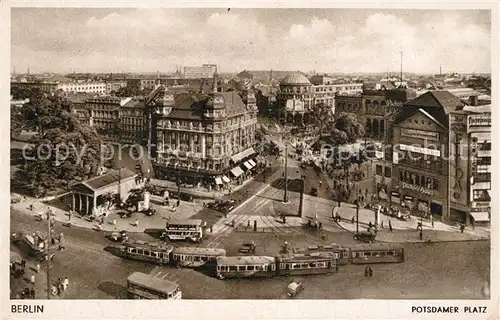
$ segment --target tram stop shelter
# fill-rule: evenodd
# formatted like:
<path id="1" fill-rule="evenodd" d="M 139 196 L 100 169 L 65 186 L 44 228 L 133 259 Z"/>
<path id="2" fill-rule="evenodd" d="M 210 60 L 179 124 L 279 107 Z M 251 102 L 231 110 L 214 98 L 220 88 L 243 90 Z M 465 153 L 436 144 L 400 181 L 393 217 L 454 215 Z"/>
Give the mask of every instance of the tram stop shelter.
<path id="1" fill-rule="evenodd" d="M 98 214 L 103 205 L 107 200 L 103 198 L 103 195 L 110 194 L 118 194 L 122 202 L 127 199 L 129 191 L 136 188 L 142 188 L 144 185 L 144 178 L 140 178 L 137 173 L 134 172 L 125 168 L 118 170 L 111 170 L 105 174 L 77 183 L 71 186 L 72 198 L 72 206 L 73 210 L 83 215 L 92 214 Z"/>

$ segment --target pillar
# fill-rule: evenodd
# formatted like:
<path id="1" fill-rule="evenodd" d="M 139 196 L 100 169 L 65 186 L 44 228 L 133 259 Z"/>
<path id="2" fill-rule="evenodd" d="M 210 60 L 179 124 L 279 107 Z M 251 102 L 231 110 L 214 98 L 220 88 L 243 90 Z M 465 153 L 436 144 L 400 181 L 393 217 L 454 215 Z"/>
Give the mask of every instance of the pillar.
<path id="1" fill-rule="evenodd" d="M 201 135 L 201 155 L 202 153 L 201 157 L 203 158 L 206 158 L 206 139 L 205 135 Z"/>
<path id="2" fill-rule="evenodd" d="M 72 205 L 71 210 L 75 210 L 75 195 L 76 194 L 72 193 Z"/>
<path id="3" fill-rule="evenodd" d="M 93 212 L 90 212 L 90 198 L 89 196 L 85 196 L 86 200 L 86 212 L 87 214 L 91 214 Z"/>
<path id="4" fill-rule="evenodd" d="M 83 208 L 83 195 L 81 194 L 79 194 L 79 209 L 80 213 L 84 213 L 82 212 Z"/>
<path id="5" fill-rule="evenodd" d="M 95 212 L 96 210 L 96 198 L 97 198 L 94 193 L 93 199 L 93 203 L 92 207 Z"/>
<path id="6" fill-rule="evenodd" d="M 190 134 L 189 137 L 189 145 L 190 143 L 189 147 L 190 149 L 189 151 L 194 153 L 195 152 L 195 148 L 194 143 L 193 134 Z"/>

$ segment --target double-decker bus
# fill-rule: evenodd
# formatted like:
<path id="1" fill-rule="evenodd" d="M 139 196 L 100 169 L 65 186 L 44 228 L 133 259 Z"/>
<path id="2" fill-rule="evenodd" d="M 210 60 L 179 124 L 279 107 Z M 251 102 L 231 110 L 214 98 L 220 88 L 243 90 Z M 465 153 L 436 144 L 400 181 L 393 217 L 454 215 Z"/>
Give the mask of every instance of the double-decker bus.
<path id="1" fill-rule="evenodd" d="M 119 246 L 117 247 L 119 255 L 125 258 L 159 264 L 168 264 L 170 260 L 170 254 L 174 248 L 170 245 L 166 245 L 163 243 L 150 243 L 143 241 L 137 240 L 135 241 L 129 240 L 124 242 Z"/>
<path id="2" fill-rule="evenodd" d="M 186 267 L 200 267 L 206 264 L 215 264 L 217 257 L 226 255 L 226 250 L 219 248 L 213 248 L 191 247 L 175 247 L 172 253 L 172 261 L 179 266 Z"/>
<path id="3" fill-rule="evenodd" d="M 188 219 L 186 220 L 172 220 L 167 222 L 165 230 L 162 235 L 163 238 L 170 240 L 189 240 L 195 242 L 200 242 L 203 237 L 203 223 L 201 219 Z"/>
<path id="4" fill-rule="evenodd" d="M 182 299 L 182 293 L 177 283 L 173 282 L 146 274 L 138 272 L 133 272 L 127 279 L 127 290 L 129 299 L 167 299 L 178 300 Z"/>

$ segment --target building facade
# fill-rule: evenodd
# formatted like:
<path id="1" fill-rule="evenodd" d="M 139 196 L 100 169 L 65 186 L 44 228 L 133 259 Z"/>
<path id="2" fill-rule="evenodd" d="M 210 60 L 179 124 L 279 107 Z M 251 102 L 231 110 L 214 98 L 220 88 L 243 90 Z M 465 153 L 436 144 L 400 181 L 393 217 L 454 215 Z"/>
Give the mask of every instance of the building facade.
<path id="1" fill-rule="evenodd" d="M 121 143 L 134 144 L 142 144 L 147 141 L 146 137 L 147 129 L 146 131 L 145 116 L 146 108 L 143 100 L 135 99 L 129 99 L 119 109 L 119 140 Z"/>
<path id="2" fill-rule="evenodd" d="M 110 96 L 103 97 L 99 97 L 86 100 L 86 108 L 90 111 L 89 125 L 96 128 L 99 133 L 109 138 L 109 139 L 118 141 L 120 136 L 120 112 L 121 106 L 128 102 L 132 98 L 122 99 Z"/>
<path id="3" fill-rule="evenodd" d="M 11 90 L 14 89 L 30 89 L 37 88 L 41 91 L 47 93 L 51 93 L 57 90 L 58 88 L 59 83 L 57 82 L 42 82 L 37 81 L 29 82 L 16 81 L 12 82 L 11 80 Z"/>
<path id="4" fill-rule="evenodd" d="M 123 88 L 127 86 L 127 81 L 125 80 L 107 80 L 105 81 L 106 85 L 106 94 L 108 94 L 108 95 L 114 92 L 118 92 L 121 88 Z"/>
<path id="5" fill-rule="evenodd" d="M 106 83 L 101 81 L 89 81 L 87 82 L 62 83 L 57 86 L 57 90 L 61 90 L 66 93 L 77 93 L 82 92 L 99 94 L 104 95 L 106 94 Z"/>
<path id="6" fill-rule="evenodd" d="M 432 91 L 404 104 L 397 112 L 392 128 L 392 150 L 393 156 L 390 185 L 384 173 L 384 179 L 377 182 L 378 196 L 385 193 L 389 204 L 412 214 L 424 216 L 432 215 L 444 221 L 458 221 L 462 223 L 481 222 L 489 222 L 491 218 L 491 109 L 487 106 L 467 106 L 457 97 L 446 91 Z"/>
<path id="7" fill-rule="evenodd" d="M 176 180 L 179 175 L 193 183 L 204 183 L 219 186 L 230 181 L 230 178 L 238 180 L 245 170 L 241 168 L 243 164 L 255 156 L 254 146 L 257 121 L 257 109 L 253 92 L 247 92 L 245 98 L 246 104 L 237 92 L 221 92 L 189 94 L 183 93 L 175 95 L 163 86 L 155 90 L 146 101 L 147 106 L 153 111 L 149 119 L 150 127 L 149 139 L 152 145 L 152 156 L 156 176 L 169 180 Z"/>

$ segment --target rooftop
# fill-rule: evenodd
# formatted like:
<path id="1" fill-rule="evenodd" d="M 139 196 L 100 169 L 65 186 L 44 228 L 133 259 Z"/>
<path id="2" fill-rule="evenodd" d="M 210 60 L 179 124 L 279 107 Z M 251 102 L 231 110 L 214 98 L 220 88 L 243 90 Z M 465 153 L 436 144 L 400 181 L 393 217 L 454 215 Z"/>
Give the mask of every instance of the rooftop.
<path id="1" fill-rule="evenodd" d="M 311 83 L 307 77 L 304 74 L 298 73 L 290 75 L 286 76 L 282 81 L 281 79 L 280 85 L 311 85 Z"/>
<path id="2" fill-rule="evenodd" d="M 121 179 L 126 179 L 131 177 L 135 177 L 137 174 L 125 168 L 119 170 L 112 170 L 105 174 L 100 176 L 94 177 L 90 179 L 77 183 L 70 188 L 75 191 L 85 193 L 89 193 L 89 190 L 94 191 L 100 189 L 109 185 L 117 182 Z"/>

